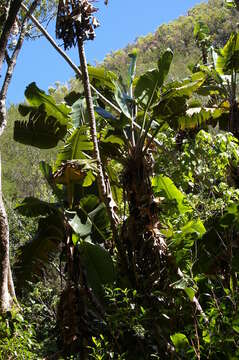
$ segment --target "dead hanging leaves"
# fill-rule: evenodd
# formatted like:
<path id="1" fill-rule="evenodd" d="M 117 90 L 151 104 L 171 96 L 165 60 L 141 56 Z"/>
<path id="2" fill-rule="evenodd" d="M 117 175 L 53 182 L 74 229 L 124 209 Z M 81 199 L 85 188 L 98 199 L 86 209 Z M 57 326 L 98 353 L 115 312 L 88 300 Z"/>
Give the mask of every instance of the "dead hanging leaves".
<path id="1" fill-rule="evenodd" d="M 92 15 L 99 10 L 93 6 L 92 3 L 94 1 L 84 0 L 70 0 L 72 1 L 64 0 L 60 0 L 58 6 L 57 18 L 56 23 L 56 37 L 63 40 L 65 50 L 70 48 L 76 45 L 78 41 L 94 40 L 95 36 L 95 29 L 100 25 L 97 19 Z"/>

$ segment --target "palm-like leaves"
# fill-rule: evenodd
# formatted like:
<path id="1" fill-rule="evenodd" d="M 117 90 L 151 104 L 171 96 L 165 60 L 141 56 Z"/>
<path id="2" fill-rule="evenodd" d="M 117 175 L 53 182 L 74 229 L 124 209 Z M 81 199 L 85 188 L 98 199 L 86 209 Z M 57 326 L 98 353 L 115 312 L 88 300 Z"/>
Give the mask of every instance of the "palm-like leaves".
<path id="1" fill-rule="evenodd" d="M 52 97 L 46 94 L 37 87 L 35 83 L 32 83 L 26 88 L 25 95 L 29 105 L 19 105 L 19 111 L 22 116 L 30 115 L 27 121 L 15 121 L 14 126 L 14 139 L 17 141 L 27 145 L 30 145 L 45 149 L 55 147 L 59 141 L 64 139 L 67 129 L 70 125 L 70 116 L 69 118 L 70 108 L 63 104 L 57 105 Z"/>
<path id="2" fill-rule="evenodd" d="M 60 244 L 64 243 L 65 233 L 63 218 L 59 213 L 55 213 L 39 220 L 37 233 L 31 241 L 22 246 L 19 250 L 15 267 L 15 273 L 17 289 L 19 291 L 26 285 L 26 281 L 36 281 L 43 277 L 47 266 L 55 257 L 60 248 Z M 27 213 L 25 208 L 24 214 L 32 214 L 29 209 Z"/>
<path id="3" fill-rule="evenodd" d="M 225 75 L 227 74 L 231 75 L 231 74 L 233 70 L 237 72 L 239 71 L 239 34 L 237 33 L 232 33 L 228 41 L 224 47 L 224 48 L 219 51 L 216 67 L 216 71 L 217 70 L 219 74 Z"/>

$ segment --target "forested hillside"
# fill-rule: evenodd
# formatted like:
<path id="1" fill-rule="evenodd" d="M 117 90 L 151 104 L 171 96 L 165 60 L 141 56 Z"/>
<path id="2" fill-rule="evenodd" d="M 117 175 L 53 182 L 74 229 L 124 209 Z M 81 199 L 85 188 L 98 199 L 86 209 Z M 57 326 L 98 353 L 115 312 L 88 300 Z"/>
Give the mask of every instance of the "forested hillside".
<path id="1" fill-rule="evenodd" d="M 239 51 L 239 34 L 237 27 L 239 0 L 210 0 L 189 10 L 188 14 L 166 25 L 161 25 L 155 33 L 137 39 L 136 43 L 107 56 L 102 66 L 88 66 L 85 41 L 94 40 L 98 25 L 94 1 L 28 1 L 29 11 L 21 0 L 6 1 L 0 8 L 1 23 L 0 32 L 0 72 L 3 79 L 0 95 L 0 169 L 2 180 L 0 184 L 0 360 L 90 360 L 168 360 L 235 360 L 239 358 L 239 103 L 238 95 Z M 25 103 L 13 105 L 6 111 L 6 95 L 23 38 L 32 31 L 31 21 L 76 72 L 76 78 L 69 80 L 69 87 L 58 84 L 45 93 L 34 81 L 25 88 Z M 77 46 L 80 67 L 74 66 L 38 21 L 49 9 L 56 15 L 56 36 L 66 50 Z"/>
<path id="2" fill-rule="evenodd" d="M 238 20 L 238 14 L 236 10 L 232 9 L 226 9 L 224 0 L 210 0 L 207 2 L 205 1 L 189 10 L 185 16 L 181 16 L 177 19 L 167 24 L 160 25 L 156 31 L 145 36 L 140 36 L 136 39 L 135 43 L 127 45 L 124 49 L 120 49 L 107 55 L 104 61 L 104 65 L 110 70 L 114 71 L 119 74 L 125 79 L 125 71 L 128 60 L 128 55 L 135 47 L 138 51 L 137 72 L 139 74 L 149 69 L 154 67 L 162 51 L 169 47 L 174 51 L 174 58 L 170 73 L 170 78 L 181 78 L 190 72 L 186 68 L 200 58 L 200 53 L 192 36 L 195 23 L 200 20 L 209 27 L 213 45 L 222 46 L 230 36 L 231 31 L 236 29 Z"/>

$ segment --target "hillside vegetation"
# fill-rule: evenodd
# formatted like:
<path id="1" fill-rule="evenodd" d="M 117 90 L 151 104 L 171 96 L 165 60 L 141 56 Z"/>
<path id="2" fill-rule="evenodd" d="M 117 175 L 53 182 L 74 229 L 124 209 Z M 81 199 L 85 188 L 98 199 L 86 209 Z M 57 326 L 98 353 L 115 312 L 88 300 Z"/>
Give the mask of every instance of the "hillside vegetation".
<path id="1" fill-rule="evenodd" d="M 77 2 L 59 2 L 56 25 L 57 38 L 62 40 L 65 49 L 78 45 L 81 75 L 63 86 L 58 82 L 45 93 L 34 81 L 25 89 L 25 103 L 8 108 L 8 124 L 0 142 L 2 156 L 3 196 L 0 192 L 0 359 L 142 360 L 163 359 L 198 360 L 228 360 L 239 359 L 239 150 L 239 31 L 232 31 L 237 19 L 234 7 L 239 11 L 239 0 L 226 0 L 231 12 L 218 0 L 196 6 L 183 16 L 167 25 L 161 25 L 154 34 L 139 38 L 125 49 L 111 54 L 105 60 L 103 66 L 88 66 L 84 48 L 85 40 L 93 40 L 97 23 L 93 1 L 86 0 Z M 11 299 L 6 307 L 4 299 Z M 14 303 L 16 296 L 20 306 Z"/>
<path id="2" fill-rule="evenodd" d="M 128 55 L 135 47 L 138 51 L 137 73 L 140 74 L 148 69 L 153 68 L 163 50 L 169 47 L 174 51 L 174 60 L 171 68 L 170 75 L 171 79 L 176 78 L 180 78 L 188 74 L 187 68 L 189 64 L 194 63 L 200 58 L 200 53 L 192 36 L 195 22 L 198 21 L 203 21 L 209 28 L 214 46 L 222 47 L 228 39 L 231 32 L 235 29 L 238 19 L 238 14 L 235 10 L 226 8 L 224 0 L 209 0 L 208 3 L 204 2 L 194 7 L 188 11 L 187 15 L 181 16 L 177 19 L 167 24 L 160 25 L 156 31 L 145 36 L 141 36 L 136 39 L 135 43 L 127 45 L 124 49 L 117 50 L 107 55 L 103 63 L 106 68 L 120 74 L 124 79 L 126 75 L 125 73 L 126 65 L 129 62 Z"/>

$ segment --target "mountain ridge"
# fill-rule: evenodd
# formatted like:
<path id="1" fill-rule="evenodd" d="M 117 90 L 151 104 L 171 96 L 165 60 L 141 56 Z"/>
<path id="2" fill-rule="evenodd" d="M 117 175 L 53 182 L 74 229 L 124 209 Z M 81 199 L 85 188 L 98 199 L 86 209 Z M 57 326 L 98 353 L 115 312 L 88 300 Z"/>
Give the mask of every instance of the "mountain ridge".
<path id="1" fill-rule="evenodd" d="M 102 64 L 106 68 L 115 72 L 124 79 L 126 76 L 128 60 L 128 55 L 135 47 L 138 51 L 137 73 L 140 74 L 149 69 L 154 67 L 162 51 L 170 47 L 174 53 L 174 59 L 170 74 L 171 78 L 180 78 L 188 73 L 187 67 L 190 63 L 194 63 L 200 56 L 200 52 L 195 43 L 193 36 L 193 29 L 196 21 L 202 21 L 208 26 L 210 33 L 213 45 L 219 47 L 223 46 L 229 37 L 231 32 L 237 28 L 238 13 L 234 10 L 226 7 L 224 0 L 208 0 L 210 1 L 201 3 L 188 10 L 187 15 L 182 15 L 166 24 L 161 24 L 154 33 L 150 33 L 144 36 L 139 36 L 133 44 L 128 44 L 125 48 L 114 51 L 107 55 Z"/>

